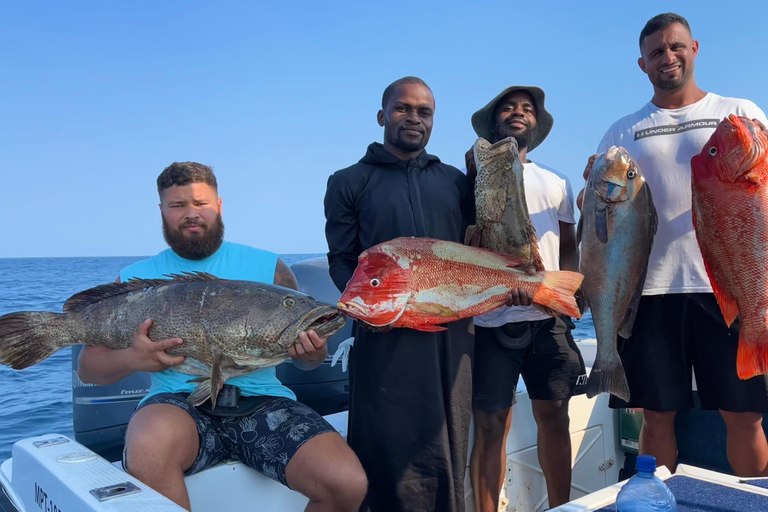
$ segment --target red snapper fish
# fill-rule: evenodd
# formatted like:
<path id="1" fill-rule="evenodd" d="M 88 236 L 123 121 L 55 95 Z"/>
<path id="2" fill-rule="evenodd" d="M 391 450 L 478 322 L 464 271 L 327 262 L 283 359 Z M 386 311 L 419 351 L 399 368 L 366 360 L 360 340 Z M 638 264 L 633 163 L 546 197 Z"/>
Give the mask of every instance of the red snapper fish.
<path id="1" fill-rule="evenodd" d="M 358 265 L 338 303 L 338 307 L 347 315 L 375 327 L 405 327 L 428 332 L 443 331 L 445 327 L 436 325 L 483 314 L 502 306 L 511 289 L 520 288 L 531 294 L 534 302 L 552 314 L 563 314 L 580 319 L 580 312 L 573 295 L 582 283 L 583 276 L 577 272 L 563 271 L 539 271 L 532 275 L 516 267 L 525 263 L 525 259 L 451 242 L 427 238 L 398 238 L 369 248 L 359 256 Z"/>
<path id="2" fill-rule="evenodd" d="M 748 118 L 730 115 L 721 122 L 700 153 L 691 159 L 693 222 L 697 239 L 711 284 L 725 321 L 729 327 L 738 315 L 741 321 L 737 358 L 737 372 L 740 379 L 747 379 L 757 375 L 768 374 L 768 274 L 766 267 L 768 260 L 768 136 Z"/>

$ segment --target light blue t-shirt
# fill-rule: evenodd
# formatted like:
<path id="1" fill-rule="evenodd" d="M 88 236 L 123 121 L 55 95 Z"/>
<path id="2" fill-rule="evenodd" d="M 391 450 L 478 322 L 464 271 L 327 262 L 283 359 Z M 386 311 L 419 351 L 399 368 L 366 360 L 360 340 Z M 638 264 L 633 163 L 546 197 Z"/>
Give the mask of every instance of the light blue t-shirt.
<path id="1" fill-rule="evenodd" d="M 273 253 L 243 245 L 225 241 L 215 254 L 201 260 L 190 260 L 182 258 L 170 249 L 164 251 L 151 258 L 134 263 L 121 271 L 120 280 L 125 282 L 134 277 L 147 279 L 163 278 L 168 274 L 187 272 L 206 272 L 223 279 L 257 281 L 272 284 L 278 257 Z M 227 384 L 239 386 L 242 396 L 255 396 L 264 395 L 290 398 L 295 400 L 295 394 L 280 382 L 276 376 L 275 366 L 226 380 Z M 141 402 L 153 395 L 161 393 L 191 393 L 197 385 L 186 382 L 195 377 L 168 369 L 163 371 L 151 373 L 151 385 L 148 393 Z"/>

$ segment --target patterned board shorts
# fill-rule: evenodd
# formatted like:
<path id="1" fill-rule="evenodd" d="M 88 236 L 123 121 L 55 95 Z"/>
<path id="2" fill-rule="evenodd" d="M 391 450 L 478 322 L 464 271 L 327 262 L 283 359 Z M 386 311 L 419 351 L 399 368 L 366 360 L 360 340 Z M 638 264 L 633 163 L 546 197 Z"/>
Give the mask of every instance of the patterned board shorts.
<path id="1" fill-rule="evenodd" d="M 186 401 L 187 393 L 162 393 L 151 396 L 135 410 L 154 404 L 171 404 L 185 410 L 196 423 L 200 439 L 199 453 L 193 465 L 186 471 L 185 476 L 194 474 L 225 460 L 238 460 L 246 465 L 287 486 L 285 471 L 287 464 L 302 445 L 315 436 L 336 431 L 323 417 L 309 407 L 294 400 L 282 397 L 264 397 L 251 414 L 238 417 L 223 417 L 211 415 L 197 409 Z M 125 449 L 123 455 L 123 467 L 127 470 Z"/>

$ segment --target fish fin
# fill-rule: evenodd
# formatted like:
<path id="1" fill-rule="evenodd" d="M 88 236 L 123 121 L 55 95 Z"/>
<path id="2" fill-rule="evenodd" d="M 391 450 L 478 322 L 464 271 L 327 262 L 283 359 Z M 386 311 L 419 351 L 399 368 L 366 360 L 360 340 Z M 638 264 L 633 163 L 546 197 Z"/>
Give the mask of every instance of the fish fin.
<path id="1" fill-rule="evenodd" d="M 625 372 L 619 356 L 614 347 L 614 354 L 609 361 L 605 361 L 598 356 L 596 359 L 588 379 L 587 390 L 587 397 L 591 398 L 603 392 L 608 392 L 628 403 L 630 396 L 630 392 Z"/>
<path id="2" fill-rule="evenodd" d="M 212 390 L 210 378 L 205 377 L 198 385 L 195 389 L 187 398 L 187 402 L 194 406 L 198 406 L 202 404 L 207 400 L 212 397 Z M 193 379 L 187 382 L 196 382 L 200 379 Z"/>
<path id="3" fill-rule="evenodd" d="M 428 302 L 416 302 L 414 303 L 408 304 L 407 308 L 410 310 L 420 314 L 433 316 L 450 317 L 457 319 L 460 319 L 457 313 L 449 308 L 438 303 Z"/>
<path id="4" fill-rule="evenodd" d="M 583 215 L 580 215 L 577 225 L 576 235 L 577 247 L 580 245 L 584 228 L 583 227 L 584 223 L 583 219 Z"/>
<path id="5" fill-rule="evenodd" d="M 211 274 L 202 272 L 184 272 L 180 274 L 167 274 L 168 279 L 147 279 L 133 278 L 125 282 L 100 285 L 80 292 L 72 296 L 64 303 L 63 312 L 79 310 L 97 302 L 117 296 L 135 291 L 161 287 L 186 282 L 202 282 L 217 281 L 221 279 Z"/>
<path id="6" fill-rule="evenodd" d="M 447 330 L 447 328 L 439 325 L 423 324 L 425 325 L 414 326 L 410 328 L 421 331 L 426 332 L 439 332 Z"/>
<path id="7" fill-rule="evenodd" d="M 755 376 L 768 374 L 768 344 L 759 338 L 755 339 L 750 337 L 742 322 L 742 328 L 740 332 L 737 353 L 737 374 L 740 379 L 745 380 Z"/>
<path id="8" fill-rule="evenodd" d="M 206 339 L 209 344 L 212 354 L 212 360 L 210 380 L 211 396 L 211 409 L 214 410 L 216 406 L 217 397 L 224 383 L 222 376 L 222 366 L 225 358 L 220 349 L 216 339 L 212 334 L 205 321 L 201 320 Z M 231 357 L 226 359 L 231 362 Z"/>
<path id="9" fill-rule="evenodd" d="M 640 192 L 644 194 L 649 207 L 648 210 L 651 217 L 650 222 L 651 246 L 656 233 L 658 229 L 658 216 L 657 211 L 654 204 L 652 195 L 651 190 L 647 182 L 643 186 Z"/>
<path id="10" fill-rule="evenodd" d="M 477 225 L 469 225 L 466 230 L 464 244 L 469 246 L 478 247 L 480 246 L 481 236 L 481 231 L 479 230 Z"/>
<path id="11" fill-rule="evenodd" d="M 215 409 L 217 397 L 224 383 L 221 370 L 221 354 L 217 352 L 217 355 L 214 355 L 214 362 L 210 376 L 203 376 L 185 381 L 188 383 L 196 383 L 198 384 L 194 391 L 187 397 L 187 402 L 194 406 L 198 406 L 202 404 L 210 398 L 211 402 L 211 410 Z"/>
<path id="12" fill-rule="evenodd" d="M 545 269 L 540 252 L 538 246 L 538 238 L 534 229 L 531 224 L 530 237 L 531 263 L 534 267 L 536 271 L 544 271 Z"/>
<path id="13" fill-rule="evenodd" d="M 651 239 L 645 261 L 645 265 L 643 269 L 636 289 L 618 332 L 621 337 L 626 339 L 631 336 L 647 274 L 648 266 L 648 259 L 653 246 L 653 239 L 657 231 L 658 225 L 658 216 L 654 205 L 650 188 L 646 182 L 641 189 L 638 194 L 637 200 L 646 200 L 648 203 L 648 209 L 650 217 L 649 221 L 649 233 Z"/>
<path id="14" fill-rule="evenodd" d="M 538 289 L 534 294 L 533 299 L 536 303 L 570 317 L 578 319 L 582 317 L 575 299 L 574 295 L 580 287 L 584 277 L 583 275 L 577 272 L 567 271 L 546 271 L 542 282 Z"/>
<path id="15" fill-rule="evenodd" d="M 719 287 L 712 277 L 710 275 L 710 279 L 714 294 L 719 306 L 725 322 L 728 327 L 730 327 L 739 314 L 739 309 L 735 299 Z"/>
<path id="16" fill-rule="evenodd" d="M 608 207 L 598 208 L 595 213 L 595 230 L 597 238 L 601 243 L 606 244 L 608 240 Z"/>
<path id="17" fill-rule="evenodd" d="M 730 327 L 739 314 L 739 309 L 735 299 L 731 295 L 721 288 L 719 284 L 716 280 L 713 271 L 708 263 L 707 259 L 703 257 L 706 272 L 709 278 L 712 289 L 724 319 L 727 326 Z"/>
<path id="18" fill-rule="evenodd" d="M 54 327 L 63 319 L 64 315 L 55 313 L 43 312 L 15 312 L 0 317 L 0 363 L 11 367 L 17 370 L 23 369 L 38 363 L 52 355 L 56 351 L 68 345 L 81 343 L 81 341 L 69 343 L 65 338 L 58 336 L 49 336 L 37 328 L 43 325 L 49 328 Z"/>
<path id="19" fill-rule="evenodd" d="M 647 261 L 646 265 L 639 280 L 635 291 L 626 312 L 623 320 L 618 331 L 618 333 L 621 337 L 626 339 L 630 337 L 637 314 L 647 272 Z"/>

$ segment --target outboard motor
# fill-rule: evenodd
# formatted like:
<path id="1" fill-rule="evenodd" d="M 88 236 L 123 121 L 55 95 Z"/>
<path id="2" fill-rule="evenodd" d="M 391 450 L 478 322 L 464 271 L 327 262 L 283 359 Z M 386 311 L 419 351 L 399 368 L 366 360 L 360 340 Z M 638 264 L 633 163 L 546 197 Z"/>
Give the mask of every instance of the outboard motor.
<path id="1" fill-rule="evenodd" d="M 139 402 L 148 391 L 150 380 L 148 373 L 136 373 L 114 384 L 104 386 L 81 383 L 77 375 L 77 362 L 82 346 L 72 346 L 73 428 L 76 440 L 110 461 L 116 461 L 121 459 L 128 420 Z M 347 410 L 349 401 L 348 375 L 342 371 L 340 364 L 330 367 L 330 357 L 319 367 L 310 371 L 300 370 L 289 361 L 276 366 L 277 377 L 296 394 L 299 401 L 311 407 L 321 415 L 325 415 Z M 329 276 L 327 258 L 315 258 L 294 263 L 291 268 L 297 278 L 300 291 L 335 306 L 340 294 Z M 333 354 L 340 343 L 350 337 L 352 321 L 327 341 L 329 353 Z"/>

